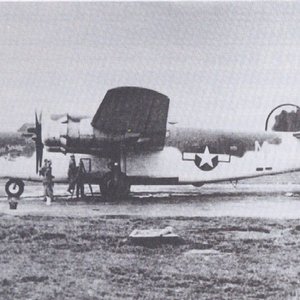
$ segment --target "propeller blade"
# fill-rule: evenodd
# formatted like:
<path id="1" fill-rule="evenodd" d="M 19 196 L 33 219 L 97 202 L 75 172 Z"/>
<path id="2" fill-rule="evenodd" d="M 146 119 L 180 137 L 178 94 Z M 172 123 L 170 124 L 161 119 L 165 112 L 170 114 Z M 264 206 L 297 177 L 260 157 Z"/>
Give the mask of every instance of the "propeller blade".
<path id="1" fill-rule="evenodd" d="M 38 173 L 39 169 L 42 165 L 43 155 L 43 148 L 44 146 L 42 140 L 42 126 L 41 122 L 42 118 L 42 112 L 40 112 L 39 117 L 36 111 L 35 112 L 35 134 L 36 136 L 32 139 L 35 141 L 36 149 L 36 173 Z"/>
<path id="2" fill-rule="evenodd" d="M 36 148 L 36 172 L 38 173 L 39 168 L 42 166 L 43 154 L 43 147 L 44 147 L 42 143 L 41 145 L 37 145 Z"/>
<path id="3" fill-rule="evenodd" d="M 38 122 L 37 111 L 35 111 L 35 124 L 36 126 Z"/>
<path id="4" fill-rule="evenodd" d="M 36 174 L 38 174 L 39 170 L 39 157 L 38 159 L 37 148 L 36 151 Z"/>

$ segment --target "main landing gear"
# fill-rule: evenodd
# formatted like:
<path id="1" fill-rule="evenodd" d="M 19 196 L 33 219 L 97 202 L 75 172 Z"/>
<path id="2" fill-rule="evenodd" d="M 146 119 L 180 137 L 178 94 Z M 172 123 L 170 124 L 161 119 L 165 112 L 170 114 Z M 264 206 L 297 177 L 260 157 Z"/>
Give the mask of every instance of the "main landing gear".
<path id="1" fill-rule="evenodd" d="M 105 200 L 109 201 L 113 201 L 123 199 L 127 197 L 130 192 L 130 184 L 127 177 L 125 173 L 122 173 L 119 164 L 115 162 L 111 168 L 111 172 L 106 173 L 103 177 L 100 184 L 100 188 L 102 196 Z"/>
<path id="2" fill-rule="evenodd" d="M 6 183 L 5 188 L 6 193 L 8 196 L 9 197 L 14 197 L 19 198 L 22 194 L 24 191 L 24 183 L 22 180 L 18 179 L 8 179 L 10 180 Z"/>

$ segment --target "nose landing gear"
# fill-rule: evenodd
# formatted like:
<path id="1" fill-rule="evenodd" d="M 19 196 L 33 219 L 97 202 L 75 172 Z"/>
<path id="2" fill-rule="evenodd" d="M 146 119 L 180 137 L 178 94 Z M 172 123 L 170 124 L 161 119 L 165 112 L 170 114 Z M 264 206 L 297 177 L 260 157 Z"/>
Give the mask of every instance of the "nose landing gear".
<path id="1" fill-rule="evenodd" d="M 130 191 L 130 184 L 127 177 L 125 173 L 122 173 L 120 167 L 118 163 L 114 163 L 111 168 L 111 171 L 104 175 L 101 181 L 100 186 L 101 193 L 104 199 L 108 201 L 110 201 L 119 200 L 127 197 Z"/>
<path id="2" fill-rule="evenodd" d="M 5 187 L 6 195 L 7 193 L 8 197 L 14 197 L 19 198 L 22 194 L 24 191 L 24 183 L 22 180 L 18 179 L 11 179 L 6 183 Z"/>

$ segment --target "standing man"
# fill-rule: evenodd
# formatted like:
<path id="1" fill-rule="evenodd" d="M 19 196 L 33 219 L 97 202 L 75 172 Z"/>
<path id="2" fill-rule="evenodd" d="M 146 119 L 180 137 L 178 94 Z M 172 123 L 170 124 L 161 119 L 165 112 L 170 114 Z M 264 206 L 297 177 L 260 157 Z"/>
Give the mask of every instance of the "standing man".
<path id="1" fill-rule="evenodd" d="M 47 201 L 47 205 L 50 205 L 52 200 L 53 200 L 53 180 L 54 176 L 52 174 L 52 162 L 49 160 L 46 159 L 45 158 L 43 167 L 41 168 L 39 172 L 40 176 L 43 176 L 43 180 L 44 196 L 44 200 Z"/>
<path id="2" fill-rule="evenodd" d="M 76 156 L 72 155 L 71 154 L 70 159 L 68 171 L 68 178 L 69 184 L 68 191 L 69 193 L 73 193 L 75 188 L 76 182 L 77 173 L 77 169 L 75 157 Z"/>
<path id="3" fill-rule="evenodd" d="M 78 169 L 76 179 L 76 197 L 79 198 L 79 194 L 82 198 L 83 197 L 85 196 L 84 191 L 84 178 L 83 178 L 85 171 L 84 165 L 82 161 L 83 160 L 80 160 Z"/>
<path id="4" fill-rule="evenodd" d="M 44 159 L 44 165 L 40 168 L 39 173 L 40 176 L 43 176 L 43 183 L 44 197 L 44 201 L 48 200 L 46 199 L 47 195 L 47 187 L 44 179 L 45 177 L 46 172 L 48 165 L 48 160 L 46 159 Z"/>
<path id="5" fill-rule="evenodd" d="M 52 164 L 51 160 L 48 160 L 48 162 L 44 178 L 44 183 L 46 187 L 46 193 L 47 201 L 47 205 L 50 205 L 54 198 L 53 195 L 53 187 L 54 185 L 53 180 L 54 176 L 52 174 Z"/>

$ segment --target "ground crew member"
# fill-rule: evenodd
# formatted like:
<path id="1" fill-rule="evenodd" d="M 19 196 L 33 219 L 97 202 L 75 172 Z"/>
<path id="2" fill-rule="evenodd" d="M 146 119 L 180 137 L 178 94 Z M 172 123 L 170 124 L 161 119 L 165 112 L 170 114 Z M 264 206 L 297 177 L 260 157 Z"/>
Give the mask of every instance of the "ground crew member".
<path id="1" fill-rule="evenodd" d="M 44 165 L 40 168 L 39 173 L 40 176 L 44 176 L 46 168 L 47 168 L 48 160 L 46 159 L 44 159 Z"/>
<path id="2" fill-rule="evenodd" d="M 48 160 L 46 159 L 44 159 L 44 164 L 39 171 L 39 175 L 42 176 L 43 176 L 43 181 L 44 197 L 44 201 L 46 201 L 47 193 L 46 191 L 47 187 L 45 183 L 44 184 L 44 179 L 46 172 L 46 170 L 48 166 Z"/>
<path id="3" fill-rule="evenodd" d="M 77 171 L 75 156 L 71 154 L 70 159 L 68 171 L 68 178 L 69 184 L 68 191 L 69 193 L 73 193 L 75 188 L 76 183 Z"/>
<path id="4" fill-rule="evenodd" d="M 46 202 L 49 198 L 49 205 L 53 199 L 53 180 L 54 176 L 52 174 L 52 164 L 50 160 L 45 159 L 43 167 L 41 168 L 39 172 L 40 176 L 43 176 L 43 183 L 44 191 L 44 195 Z"/>
<path id="5" fill-rule="evenodd" d="M 44 178 L 43 179 L 43 183 L 45 184 L 46 188 L 46 197 L 49 197 L 51 202 L 52 201 L 54 200 L 53 193 L 53 187 L 54 185 L 53 180 L 54 176 L 52 174 L 52 164 L 51 160 L 48 160 L 48 162 Z M 50 204 L 52 202 L 48 203 Z"/>
<path id="6" fill-rule="evenodd" d="M 76 181 L 76 197 L 79 198 L 79 194 L 82 198 L 83 197 L 85 196 L 84 191 L 84 185 L 83 178 L 85 171 L 84 165 L 81 159 L 79 165 L 77 172 Z"/>

